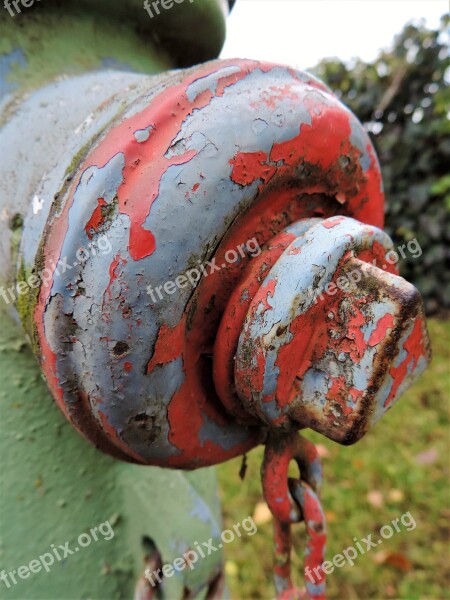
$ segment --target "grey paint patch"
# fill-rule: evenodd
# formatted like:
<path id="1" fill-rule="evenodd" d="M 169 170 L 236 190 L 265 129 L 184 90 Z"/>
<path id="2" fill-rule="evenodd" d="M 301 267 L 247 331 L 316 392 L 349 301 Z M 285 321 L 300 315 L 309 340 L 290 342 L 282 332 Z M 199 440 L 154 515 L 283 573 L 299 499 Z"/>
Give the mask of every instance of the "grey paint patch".
<path id="1" fill-rule="evenodd" d="M 199 433 L 199 439 L 202 445 L 209 441 L 219 446 L 225 450 L 229 450 L 245 441 L 248 435 L 247 430 L 237 424 L 231 424 L 227 427 L 222 427 L 208 418 L 206 414 L 202 413 L 204 421 Z"/>
<path id="2" fill-rule="evenodd" d="M 230 76 L 241 71 L 240 67 L 236 66 L 228 66 L 230 67 L 225 67 L 207 76 L 198 79 L 187 88 L 187 97 L 190 102 L 194 102 L 195 100 L 203 91 L 208 90 L 213 94 L 215 94 L 219 80 Z"/>
<path id="3" fill-rule="evenodd" d="M 148 140 L 153 129 L 152 125 L 147 127 L 147 128 L 135 131 L 134 136 L 137 142 L 142 143 Z"/>
<path id="4" fill-rule="evenodd" d="M 367 148 L 368 142 L 367 138 L 364 138 L 363 131 L 360 124 L 351 112 L 350 117 L 351 130 L 350 141 L 361 153 L 360 161 L 361 167 L 365 173 L 370 167 L 371 162 L 371 158 Z"/>

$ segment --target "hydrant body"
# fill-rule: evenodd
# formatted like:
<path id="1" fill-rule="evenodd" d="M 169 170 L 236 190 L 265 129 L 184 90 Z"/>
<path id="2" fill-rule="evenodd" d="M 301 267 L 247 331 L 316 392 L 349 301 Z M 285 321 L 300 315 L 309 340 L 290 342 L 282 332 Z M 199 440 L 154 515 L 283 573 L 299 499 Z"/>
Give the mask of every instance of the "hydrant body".
<path id="1" fill-rule="evenodd" d="M 264 492 L 275 517 L 283 556 L 287 556 L 288 527 L 304 513 L 314 514 L 321 529 L 317 556 L 323 551 L 325 537 L 313 464 L 316 458 L 307 443 L 298 448 L 295 432 L 309 427 L 344 445 L 358 440 L 384 414 L 427 365 L 429 349 L 421 299 L 416 289 L 402 279 L 386 258 L 393 244 L 382 231 L 384 202 L 379 166 L 371 143 L 361 124 L 323 84 L 308 74 L 284 66 L 239 59 L 213 62 L 156 77 L 114 70 L 68 76 L 21 95 L 4 99 L 0 146 L 9 149 L 0 167 L 4 187 L 2 245 L 11 257 L 1 269 L 3 299 L 17 309 L 53 398 L 73 426 L 99 450 L 125 462 L 189 470 L 221 463 L 267 441 Z M 212 598 L 221 596 L 223 589 L 218 557 L 205 567 L 206 577 L 180 578 L 177 589 L 208 590 Z M 287 463 L 294 457 L 307 474 L 288 491 Z M 213 498 L 209 493 L 204 521 L 214 536 L 218 531 Z M 292 590 L 288 562 L 279 565 L 279 594 Z M 148 489 L 126 475 L 120 477 L 142 497 Z M 201 45 L 188 56 L 207 58 L 210 50 Z M 200 1 L 221 16 L 224 3 Z M 163 47 L 172 39 L 171 27 L 160 30 Z M 154 548 L 155 540 L 143 534 L 141 542 Z M 177 44 L 173 55 L 183 64 Z M 124 14 L 119 4 L 114 18 Z"/>
<path id="2" fill-rule="evenodd" d="M 428 354 L 421 302 L 416 290 L 382 264 L 393 243 L 377 227 L 382 224 L 383 198 L 378 162 L 361 125 L 319 81 L 289 68 L 255 62 L 234 60 L 214 62 L 158 80 L 136 75 L 105 74 L 106 86 L 116 90 L 66 139 L 65 152 L 55 164 L 49 162 L 25 220 L 18 260 L 20 284 L 26 287 L 31 276 L 41 277 L 31 302 L 27 301 L 22 315 L 53 396 L 74 426 L 98 447 L 116 457 L 140 463 L 189 469 L 214 464 L 239 455 L 264 440 L 268 429 L 312 427 L 342 443 L 356 442 L 397 398 L 400 390 L 424 369 Z M 5 130 L 25 137 L 36 115 L 44 140 L 50 128 L 39 95 L 30 97 Z M 314 294 L 351 267 L 363 269 L 360 284 L 314 305 Z M 70 111 L 74 88 L 88 91 L 93 82 L 89 78 L 63 81 L 41 92 L 44 97 Z M 247 281 L 227 312 L 231 293 L 262 253 L 273 257 L 272 270 L 255 276 L 263 291 L 259 292 Z M 226 336 L 232 322 L 239 323 L 236 341 Z M 233 391 L 239 410 L 232 410 L 227 397 Z M 244 320 L 236 318 L 236 305 L 248 314 Z M 329 219 L 334 212 L 359 219 Z M 281 255 L 265 250 L 276 241 Z M 235 376 L 220 376 L 228 364 Z M 313 336 L 316 350 L 306 348 Z M 229 344 L 224 353 L 222 335 Z"/>

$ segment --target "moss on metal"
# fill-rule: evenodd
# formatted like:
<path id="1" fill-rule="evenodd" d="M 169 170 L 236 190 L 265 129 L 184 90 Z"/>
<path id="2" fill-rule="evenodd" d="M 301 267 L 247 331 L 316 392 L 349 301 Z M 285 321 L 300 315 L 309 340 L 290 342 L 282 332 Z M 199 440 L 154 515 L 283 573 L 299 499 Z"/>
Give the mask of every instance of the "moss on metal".
<path id="1" fill-rule="evenodd" d="M 103 68 L 108 66 L 145 73 L 155 73 L 174 66 L 169 57 L 156 53 L 152 46 L 140 39 L 136 32 L 125 23 L 110 22 L 106 20 L 99 26 L 98 19 L 91 14 L 81 13 L 75 16 L 46 11 L 35 11 L 15 16 L 17 24 L 0 21 L 0 55 L 8 54 L 18 47 L 24 54 L 26 65 L 15 63 L 5 78 L 10 83 L 15 84 L 16 88 L 33 89 L 63 74 L 79 74 Z"/>
<path id="2" fill-rule="evenodd" d="M 217 495 L 214 469 L 183 473 L 121 463 L 95 450 L 68 423 L 55 404 L 41 376 L 35 360 L 23 339 L 23 332 L 11 319 L 4 304 L 0 302 L 0 421 L 1 425 L 0 448 L 2 459 L 0 529 L 3 535 L 0 550 L 1 568 L 9 572 L 52 550 L 51 545 L 63 545 L 68 541 L 73 550 L 79 535 L 108 520 L 114 531 L 114 537 L 108 541 L 102 537 L 61 562 L 55 561 L 47 574 L 43 569 L 25 580 L 18 578 L 16 586 L 10 582 L 10 589 L 0 580 L 0 596 L 4 599 L 80 599 L 132 598 L 134 587 L 144 568 L 144 538 L 152 538 L 167 563 L 180 556 L 180 548 L 193 547 L 194 541 L 205 541 L 214 535 L 211 529 L 220 530 L 220 507 Z M 166 581 L 167 598 L 182 598 L 183 586 L 206 581 L 221 560 L 221 551 L 198 563 L 194 571 L 188 570 Z M 210 521 L 204 522 L 199 506 L 204 513 L 210 510 Z M 204 597 L 202 592 L 192 597 Z"/>

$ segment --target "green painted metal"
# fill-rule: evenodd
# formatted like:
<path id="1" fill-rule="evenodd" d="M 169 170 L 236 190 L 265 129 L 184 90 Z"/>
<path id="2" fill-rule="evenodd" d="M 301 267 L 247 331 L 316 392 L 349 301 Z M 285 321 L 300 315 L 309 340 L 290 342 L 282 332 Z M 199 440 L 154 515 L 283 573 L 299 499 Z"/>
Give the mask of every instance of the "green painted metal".
<path id="1" fill-rule="evenodd" d="M 81 598 L 99 599 L 132 598 L 137 580 L 144 572 L 144 557 L 151 539 L 161 554 L 163 563 L 170 563 L 194 545 L 219 536 L 222 527 L 214 468 L 190 473 L 135 466 L 115 461 L 95 450 L 73 430 L 53 402 L 19 325 L 14 322 L 14 312 L 0 299 L 0 449 L 2 460 L 0 479 L 0 570 L 13 571 L 66 542 L 73 548 L 79 535 L 109 520 L 115 536 L 107 542 L 100 533 L 97 541 L 51 566 L 50 571 L 33 574 L 14 585 L 9 577 L 10 588 L 0 579 L 0 598 L 61 600 Z M 152 74 L 177 66 L 203 61 L 217 56 L 224 41 L 226 4 L 220 0 L 198 0 L 177 5 L 151 20 L 138 0 L 128 2 L 43 0 L 12 18 L 0 7 L 0 91 L 1 127 L 23 95 L 63 75 L 117 68 Z M 166 580 L 160 598 L 170 600 L 183 597 L 183 589 L 188 588 L 194 597 L 204 598 L 209 583 L 221 569 L 222 553 L 218 551 L 189 568 Z M 10 252 L 13 257 L 20 237 L 20 223 L 7 222 L 0 227 L 12 229 Z"/>
<path id="2" fill-rule="evenodd" d="M 21 7 L 21 13 L 11 17 L 6 8 L 0 5 L 0 59 L 4 62 L 0 69 L 0 86 L 17 90 L 19 86 L 26 89 L 39 86 L 61 75 L 76 74 L 108 67 L 125 69 L 150 74 L 160 72 L 170 68 L 184 67 L 215 58 L 219 55 L 225 39 L 225 20 L 227 13 L 226 3 L 222 0 L 185 0 L 151 18 L 144 8 L 143 0 L 94 0 L 66 0 L 62 2 L 55 0 L 36 0 L 30 8 Z"/>
<path id="3" fill-rule="evenodd" d="M 0 568 L 9 572 L 51 550 L 51 544 L 61 545 L 70 540 L 72 549 L 79 535 L 109 519 L 115 535 L 109 542 L 99 535 L 99 539 L 61 563 L 56 561 L 48 573 L 43 571 L 8 587 L 0 580 L 0 598 L 21 599 L 131 598 L 138 578 L 144 572 L 144 535 L 152 538 L 163 557 L 163 562 L 171 562 L 182 554 L 189 543 L 206 541 L 220 530 L 220 507 L 217 495 L 214 469 L 206 469 L 188 473 L 136 466 L 120 463 L 98 452 L 84 441 L 60 413 L 41 378 L 37 365 L 23 337 L 22 331 L 0 305 L 0 416 L 1 422 L 0 453 L 2 457 L 0 519 Z M 166 599 L 180 598 L 185 584 L 194 590 L 218 568 L 222 556 L 218 552 L 199 563 L 197 567 L 166 580 Z"/>
<path id="4" fill-rule="evenodd" d="M 145 44 L 126 23 L 107 22 L 99 28 L 97 18 L 88 12 L 72 17 L 68 15 L 32 15 L 16 16 L 12 24 L 5 20 L 5 14 L 0 21 L 0 55 L 9 59 L 9 66 L 3 85 L 13 92 L 20 88 L 27 90 L 35 88 L 51 81 L 62 74 L 78 74 L 103 68 L 108 65 L 117 66 L 138 72 L 155 73 L 174 66 L 170 59 L 157 51 L 151 44 Z M 24 28 L 22 21 L 27 21 Z"/>

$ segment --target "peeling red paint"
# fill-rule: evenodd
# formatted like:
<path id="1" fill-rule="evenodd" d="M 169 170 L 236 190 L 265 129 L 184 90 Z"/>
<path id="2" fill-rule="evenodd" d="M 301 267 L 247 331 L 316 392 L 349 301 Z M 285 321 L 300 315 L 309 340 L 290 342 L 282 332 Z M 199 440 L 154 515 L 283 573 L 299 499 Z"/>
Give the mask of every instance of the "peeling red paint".
<path id="1" fill-rule="evenodd" d="M 368 342 L 368 346 L 375 346 L 379 344 L 381 340 L 385 338 L 388 330 L 393 328 L 394 323 L 394 319 L 393 315 L 389 314 L 384 315 L 377 324 L 377 327 L 371 335 Z"/>
<path id="2" fill-rule="evenodd" d="M 267 164 L 268 156 L 263 152 L 253 152 L 249 153 L 239 153 L 229 162 L 233 167 L 231 178 L 234 182 L 244 186 L 248 185 L 261 178 L 265 182 L 269 181 L 276 171 L 276 167 L 269 164 Z"/>
<path id="3" fill-rule="evenodd" d="M 52 271 L 59 258 L 69 224 L 69 212 L 76 201 L 75 193 L 86 170 L 92 168 L 103 169 L 116 156 L 123 156 L 122 182 L 117 189 L 117 213 L 128 217 L 130 224 L 123 234 L 129 236 L 127 247 L 132 261 L 136 263 L 159 251 L 158 240 L 148 224 L 161 190 L 171 185 L 168 169 L 195 161 L 195 179 L 190 181 L 186 198 L 199 190 L 201 178 L 205 196 L 210 176 L 199 159 L 198 150 L 186 150 L 181 135 L 186 122 L 230 92 L 223 101 L 224 106 L 232 102 L 232 86 L 245 80 L 249 74 L 267 75 L 268 83 L 257 103 L 260 107 L 283 108 L 283 102 L 301 102 L 309 115 L 309 122 L 299 122 L 297 133 L 291 139 L 273 143 L 270 153 L 237 146 L 234 156 L 225 157 L 232 170 L 220 175 L 224 181 L 243 187 L 258 182 L 253 198 L 237 220 L 234 216 L 219 245 L 213 251 L 218 264 L 225 266 L 199 281 L 180 320 L 170 327 L 161 321 L 152 356 L 147 364 L 147 377 L 154 375 L 156 368 L 180 359 L 183 379 L 167 405 L 168 439 L 175 452 L 165 463 L 175 467 L 189 467 L 217 463 L 252 447 L 265 437 L 267 422 L 263 423 L 242 405 L 242 398 L 237 398 L 233 358 L 243 322 L 248 310 L 255 315 L 272 311 L 274 295 L 283 282 L 273 278 L 265 285 L 263 279 L 293 238 L 283 230 L 298 220 L 320 216 L 323 220 L 339 211 L 339 216 L 324 225 L 335 229 L 347 214 L 378 227 L 383 222 L 383 197 L 379 167 L 371 146 L 366 147 L 371 164 L 362 168 L 362 151 L 351 143 L 354 118 L 318 83 L 292 71 L 293 82 L 288 84 L 270 80 L 272 70 L 276 73 L 281 67 L 257 62 L 233 60 L 202 66 L 175 85 L 168 86 L 149 100 L 148 106 L 111 128 L 88 156 L 76 174 L 61 212 L 56 215 L 48 229 L 44 252 L 45 266 Z M 324 305 L 319 302 L 309 313 L 292 320 L 293 340 L 281 347 L 274 364 L 280 371 L 274 409 L 282 412 L 274 415 L 270 426 L 282 426 L 287 418 L 284 412 L 297 397 L 300 383 L 310 367 L 324 357 L 327 350 L 348 355 L 356 366 L 368 348 L 361 329 L 366 322 L 366 299 L 361 299 L 345 317 L 336 319 L 336 332 L 331 336 Z M 101 299 L 101 318 L 108 323 L 119 317 L 127 321 L 122 343 L 132 340 L 133 327 L 144 324 L 128 295 L 126 260 L 118 253 L 109 263 L 109 283 Z M 45 337 L 44 317 L 51 295 L 51 288 L 42 287 L 35 313 L 45 375 L 60 406 L 67 411 L 57 374 L 56 357 Z M 208 427 L 230 428 L 235 417 L 255 430 L 245 430 L 243 441 L 229 450 L 208 436 Z M 243 255 L 232 265 L 226 259 L 226 251 L 253 237 L 266 246 L 260 258 Z M 256 373 L 246 382 L 257 390 L 263 390 L 266 357 L 258 347 L 255 352 Z M 90 236 L 103 225 L 104 199 L 100 198 L 84 230 Z M 336 379 L 328 398 L 341 404 L 341 412 L 353 419 Z M 152 134 L 144 144 L 137 142 L 133 132 L 152 128 Z M 122 366 L 126 373 L 142 372 L 142 368 L 129 359 Z M 375 243 L 368 255 L 378 263 L 383 258 Z M 384 322 L 371 338 L 375 345 L 382 342 Z M 337 297 L 325 304 L 339 316 L 340 304 Z M 261 403 L 268 411 L 273 402 L 272 395 L 263 393 Z M 216 72 L 220 73 L 210 86 L 197 85 Z M 353 165 L 350 173 L 342 165 L 342 155 Z M 349 386 L 348 395 L 358 405 L 355 388 Z M 231 188 L 243 201 L 248 191 Z M 146 286 L 145 266 L 137 279 Z M 351 256 L 347 253 L 338 268 L 343 269 Z M 305 84 L 319 93 L 304 94 Z M 301 249 L 293 248 L 289 254 L 301 257 Z M 187 216 L 192 203 L 182 204 Z M 228 66 L 237 70 L 229 76 Z M 229 308 L 230 297 L 237 302 Z M 188 427 L 179 427 L 180 422 L 189 423 Z M 304 415 L 296 414 L 300 423 Z"/>
<path id="4" fill-rule="evenodd" d="M 393 378 L 393 382 L 391 391 L 385 402 L 384 406 L 388 407 L 397 393 L 398 389 L 405 379 L 408 371 L 408 367 L 414 368 L 417 364 L 420 358 L 427 354 L 424 341 L 424 335 L 425 325 L 423 319 L 416 319 L 413 330 L 407 341 L 405 342 L 404 346 L 406 353 L 406 357 L 398 367 L 393 366 L 390 370 L 390 374 Z"/>
<path id="5" fill-rule="evenodd" d="M 336 227 L 336 226 L 342 222 L 343 218 L 344 217 L 338 217 L 330 219 L 323 223 L 323 227 L 329 229 Z"/>
<path id="6" fill-rule="evenodd" d="M 176 327 L 171 328 L 165 324 L 162 325 L 159 332 L 153 355 L 147 366 L 147 373 L 151 373 L 158 364 L 165 364 L 172 361 L 181 356 L 184 348 L 184 342 L 183 335 L 185 327 L 185 318 Z"/>
<path id="7" fill-rule="evenodd" d="M 85 228 L 86 233 L 90 239 L 94 238 L 92 232 L 97 232 L 99 227 L 103 221 L 102 207 L 107 206 L 107 204 L 103 198 L 99 198 L 97 207 L 92 214 L 90 219 L 86 225 Z"/>

